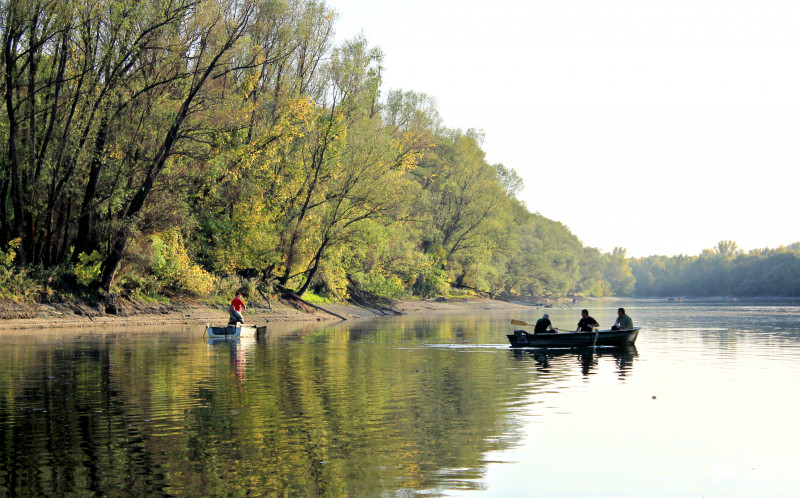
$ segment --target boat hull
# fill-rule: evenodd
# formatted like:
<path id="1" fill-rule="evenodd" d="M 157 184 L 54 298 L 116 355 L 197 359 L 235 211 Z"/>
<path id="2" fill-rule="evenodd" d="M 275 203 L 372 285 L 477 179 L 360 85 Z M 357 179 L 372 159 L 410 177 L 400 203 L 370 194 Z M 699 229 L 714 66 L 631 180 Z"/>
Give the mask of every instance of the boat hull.
<path id="1" fill-rule="evenodd" d="M 534 334 L 530 334 L 521 330 L 516 330 L 514 334 L 507 335 L 512 348 L 527 347 L 541 347 L 564 348 L 595 346 L 609 346 L 620 347 L 634 344 L 638 335 L 639 327 L 626 330 L 604 330 L 596 332 L 577 332 Z"/>
<path id="2" fill-rule="evenodd" d="M 244 336 L 255 336 L 259 327 L 237 324 L 239 325 L 229 325 L 223 326 L 216 326 L 208 325 L 206 329 L 207 334 L 210 339 L 221 339 L 236 338 Z"/>

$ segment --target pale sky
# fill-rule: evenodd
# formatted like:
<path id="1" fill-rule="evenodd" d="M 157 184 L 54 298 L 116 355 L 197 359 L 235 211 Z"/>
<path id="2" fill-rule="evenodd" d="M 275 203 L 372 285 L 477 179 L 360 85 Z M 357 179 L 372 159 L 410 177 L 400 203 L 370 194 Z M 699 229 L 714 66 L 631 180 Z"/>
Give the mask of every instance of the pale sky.
<path id="1" fill-rule="evenodd" d="M 328 0 L 328 4 L 338 12 L 337 38 L 348 39 L 362 31 L 371 44 L 384 50 L 384 89 L 414 90 L 436 98 L 444 124 L 451 128 L 484 130 L 487 161 L 514 168 L 526 184 L 520 196 L 530 210 L 563 223 L 586 244 L 607 253 L 617 246 L 626 248 L 629 256 L 696 254 L 724 239 L 735 240 L 743 250 L 784 245 L 800 240 L 797 204 L 800 199 L 800 1 L 796 0 L 393 0 Z"/>

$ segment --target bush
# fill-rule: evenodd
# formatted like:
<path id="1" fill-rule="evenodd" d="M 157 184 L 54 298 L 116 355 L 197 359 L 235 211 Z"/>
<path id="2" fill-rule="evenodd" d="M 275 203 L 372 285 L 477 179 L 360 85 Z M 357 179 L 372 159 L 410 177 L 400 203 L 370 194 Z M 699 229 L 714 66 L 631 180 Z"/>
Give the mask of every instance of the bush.
<path id="1" fill-rule="evenodd" d="M 229 303 L 237 292 L 242 292 L 246 300 L 254 300 L 258 299 L 262 296 L 258 290 L 259 281 L 255 279 L 244 279 L 236 275 L 228 276 L 213 276 L 213 290 L 209 296 L 211 303 L 220 304 Z M 264 290 L 265 294 L 269 294 L 268 290 Z"/>
<path id="2" fill-rule="evenodd" d="M 368 273 L 363 273 L 353 277 L 356 280 L 360 289 L 382 297 L 393 299 L 399 299 L 405 297 L 408 293 L 400 277 L 394 274 L 380 274 L 373 272 Z"/>
<path id="3" fill-rule="evenodd" d="M 187 253 L 181 234 L 176 228 L 150 237 L 153 251 L 153 273 L 165 286 L 179 292 L 184 292 L 197 296 L 208 296 L 214 288 L 214 280 L 212 276 L 191 260 Z"/>
<path id="4" fill-rule="evenodd" d="M 132 298 L 146 301 L 150 299 L 159 297 L 160 283 L 153 275 L 143 275 L 137 272 L 127 272 L 120 275 L 117 281 L 117 286 L 123 289 L 130 294 Z"/>
<path id="5" fill-rule="evenodd" d="M 75 277 L 78 284 L 87 287 L 99 280 L 101 273 L 102 257 L 96 250 L 89 254 L 83 253 L 78 254 L 79 263 L 74 266 L 73 271 Z"/>
<path id="6" fill-rule="evenodd" d="M 328 298 L 318 295 L 311 291 L 307 291 L 303 294 L 302 299 L 310 303 L 319 305 L 324 304 L 329 304 L 335 301 L 331 300 L 333 299 Z"/>
<path id="7" fill-rule="evenodd" d="M 35 292 L 36 284 L 30 279 L 28 269 L 19 267 L 15 263 L 17 253 L 21 240 L 15 239 L 10 241 L 6 250 L 0 250 L 0 299 L 16 301 L 18 302 Z"/>

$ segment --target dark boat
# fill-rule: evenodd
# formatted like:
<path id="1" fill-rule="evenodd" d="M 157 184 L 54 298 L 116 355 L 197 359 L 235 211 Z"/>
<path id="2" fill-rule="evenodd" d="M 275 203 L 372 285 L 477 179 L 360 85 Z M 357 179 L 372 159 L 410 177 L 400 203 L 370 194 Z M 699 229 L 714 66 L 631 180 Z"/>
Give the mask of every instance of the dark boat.
<path id="1" fill-rule="evenodd" d="M 640 328 L 636 327 L 628 330 L 602 330 L 595 332 L 575 332 L 531 334 L 523 330 L 515 330 L 513 334 L 507 335 L 512 348 L 531 347 L 570 348 L 576 347 L 609 346 L 620 347 L 634 344 Z"/>

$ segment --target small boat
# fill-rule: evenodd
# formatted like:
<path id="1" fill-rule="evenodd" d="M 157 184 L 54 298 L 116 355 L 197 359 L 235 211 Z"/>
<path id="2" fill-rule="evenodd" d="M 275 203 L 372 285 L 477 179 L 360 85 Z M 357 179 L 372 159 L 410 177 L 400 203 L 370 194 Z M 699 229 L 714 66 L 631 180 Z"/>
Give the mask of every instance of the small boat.
<path id="1" fill-rule="evenodd" d="M 223 339 L 236 338 L 244 336 L 256 336 L 263 335 L 268 327 L 264 326 L 259 327 L 240 324 L 230 324 L 223 326 L 213 326 L 209 324 L 205 329 L 209 339 Z"/>
<path id="2" fill-rule="evenodd" d="M 567 348 L 593 346 L 609 346 L 620 347 L 634 344 L 640 328 L 636 327 L 632 329 L 620 330 L 602 330 L 595 332 L 575 332 L 531 334 L 523 330 L 515 330 L 513 334 L 507 335 L 512 348 L 527 347 L 538 347 Z"/>

